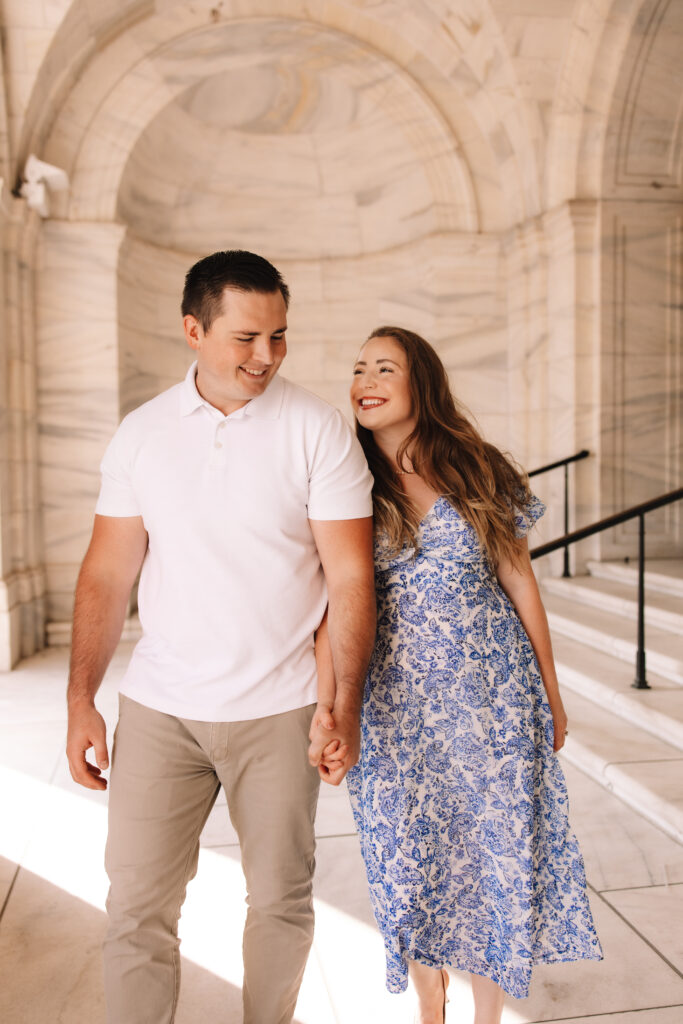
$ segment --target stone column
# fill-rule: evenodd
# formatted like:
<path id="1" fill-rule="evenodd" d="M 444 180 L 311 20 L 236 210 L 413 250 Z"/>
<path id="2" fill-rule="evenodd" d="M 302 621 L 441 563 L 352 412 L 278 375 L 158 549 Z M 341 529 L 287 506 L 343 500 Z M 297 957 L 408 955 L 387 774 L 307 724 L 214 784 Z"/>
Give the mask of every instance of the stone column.
<path id="1" fill-rule="evenodd" d="M 542 219 L 539 217 L 517 226 L 503 237 L 503 249 L 506 265 L 507 291 L 507 398 L 508 426 L 506 447 L 528 471 L 565 454 L 553 448 L 550 425 L 552 417 L 548 402 L 548 382 L 547 253 Z M 548 512 L 535 531 L 531 546 L 556 537 L 560 534 L 556 480 L 551 476 L 544 475 L 533 480 L 533 491 L 547 504 Z M 554 570 L 557 561 L 552 557 L 536 562 L 535 567 L 540 576 Z"/>
<path id="2" fill-rule="evenodd" d="M 569 529 L 597 520 L 602 512 L 597 495 L 601 452 L 599 423 L 600 375 L 599 203 L 589 201 L 571 201 L 515 229 L 505 238 L 508 272 L 508 320 L 509 442 L 513 451 L 519 452 L 528 470 L 571 455 L 583 448 L 591 450 L 591 459 L 570 468 Z M 537 534 L 539 542 L 561 536 L 564 531 L 564 475 L 561 469 L 533 479 L 533 488 L 549 507 Z M 580 571 L 587 558 L 598 556 L 598 542 L 588 541 L 572 553 L 576 570 Z M 537 567 L 541 573 L 561 571 L 561 554 L 544 560 Z"/>
<path id="3" fill-rule="evenodd" d="M 0 670 L 9 670 L 21 659 L 43 648 L 45 633 L 44 595 L 45 582 L 42 558 L 39 516 L 35 377 L 34 270 L 36 239 L 40 221 L 28 210 L 24 201 L 14 198 L 2 187 L 0 198 L 0 231 L 2 258 L 0 273 L 0 309 L 2 313 L 2 331 L 0 335 Z"/>
<path id="4" fill-rule="evenodd" d="M 39 254 L 37 300 L 39 461 L 43 517 L 43 537 L 47 582 L 48 643 L 68 641 L 74 591 L 78 570 L 88 545 L 99 486 L 99 464 L 105 448 L 119 422 L 119 360 L 117 294 L 117 270 L 120 247 L 126 228 L 112 223 L 79 223 L 47 220 L 43 225 Z"/>
<path id="5" fill-rule="evenodd" d="M 547 389 L 547 338 L 548 332 L 546 299 L 547 283 L 547 261 L 542 220 L 535 218 L 510 231 L 503 239 L 503 250 L 506 260 L 508 337 L 507 344 L 508 414 L 508 445 L 514 455 L 529 469 L 558 454 L 549 449 L 546 401 Z"/>
<path id="6" fill-rule="evenodd" d="M 683 208 L 679 202 L 632 200 L 602 201 L 602 333 L 600 417 L 602 456 L 600 495 L 605 515 L 642 502 L 679 487 L 683 479 Z M 683 503 L 677 503 L 647 515 L 647 557 L 681 557 L 683 553 Z M 605 534 L 601 550 L 603 557 L 633 556 L 637 551 L 637 520 L 633 520 Z"/>
<path id="7" fill-rule="evenodd" d="M 602 514 L 599 496 L 601 453 L 599 418 L 600 374 L 599 202 L 575 200 L 564 204 L 543 217 L 548 268 L 547 312 L 548 330 L 547 417 L 550 460 L 574 454 L 584 448 L 592 452 L 589 459 L 570 467 L 569 530 L 597 521 Z M 553 535 L 560 536 L 564 531 L 564 470 L 554 470 L 548 475 Z M 599 538 L 586 541 L 572 549 L 573 572 L 585 572 L 585 560 L 599 556 Z M 559 558 L 554 567 L 559 570 Z"/>

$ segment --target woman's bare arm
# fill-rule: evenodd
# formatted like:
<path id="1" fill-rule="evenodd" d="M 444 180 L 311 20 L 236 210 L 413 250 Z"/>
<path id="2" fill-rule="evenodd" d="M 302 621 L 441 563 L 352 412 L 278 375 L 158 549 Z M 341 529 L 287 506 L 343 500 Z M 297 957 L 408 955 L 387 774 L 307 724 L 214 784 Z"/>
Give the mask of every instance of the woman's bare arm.
<path id="1" fill-rule="evenodd" d="M 516 564 L 509 560 L 501 561 L 496 570 L 498 581 L 515 608 L 532 645 L 543 681 L 554 724 L 554 748 L 556 752 L 564 745 L 567 726 L 567 718 L 560 694 L 547 618 L 531 563 L 526 539 L 519 541 L 519 556 Z"/>
<path id="2" fill-rule="evenodd" d="M 329 639 L 328 622 L 328 612 L 326 608 L 325 614 L 315 635 L 315 653 L 318 683 L 317 696 L 318 708 L 331 711 L 333 707 L 336 693 L 336 688 L 331 647 Z"/>
<path id="3" fill-rule="evenodd" d="M 336 685 L 331 647 L 328 628 L 328 613 L 326 609 L 323 619 L 315 634 L 315 651 L 318 685 L 316 710 L 311 725 L 309 738 L 313 740 L 319 729 L 334 730 L 336 723 L 332 712 L 336 695 Z M 341 745 L 339 739 L 332 739 L 322 752 L 322 757 L 317 766 L 321 779 L 329 784 L 338 785 L 343 779 L 345 772 L 343 762 L 348 750 L 348 745 Z"/>

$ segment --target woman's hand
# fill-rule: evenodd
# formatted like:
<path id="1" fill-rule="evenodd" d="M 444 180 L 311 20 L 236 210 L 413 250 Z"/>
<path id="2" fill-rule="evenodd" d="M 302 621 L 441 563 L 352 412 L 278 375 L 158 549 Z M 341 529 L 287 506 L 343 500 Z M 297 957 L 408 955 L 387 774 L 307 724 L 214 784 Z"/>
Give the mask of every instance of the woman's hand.
<path id="1" fill-rule="evenodd" d="M 322 753 L 322 758 L 318 766 L 318 772 L 321 780 L 333 786 L 338 786 L 344 778 L 348 767 L 345 763 L 346 756 L 348 752 L 348 746 L 340 744 L 339 740 L 335 739 L 329 743 Z"/>
<path id="2" fill-rule="evenodd" d="M 349 713 L 342 708 L 333 711 L 328 703 L 319 702 L 313 717 L 309 736 L 311 743 L 308 754 L 310 764 L 318 769 L 321 779 L 332 785 L 339 785 L 346 773 L 358 760 L 360 741 L 360 730 L 358 713 Z"/>
<path id="3" fill-rule="evenodd" d="M 568 718 L 561 700 L 555 707 L 551 708 L 553 720 L 554 732 L 554 741 L 553 748 L 555 752 L 559 751 L 563 746 L 568 732 Z"/>
<path id="4" fill-rule="evenodd" d="M 332 712 L 332 703 L 318 702 L 314 713 L 309 732 L 309 740 L 313 740 L 319 728 L 334 731 L 336 724 Z"/>

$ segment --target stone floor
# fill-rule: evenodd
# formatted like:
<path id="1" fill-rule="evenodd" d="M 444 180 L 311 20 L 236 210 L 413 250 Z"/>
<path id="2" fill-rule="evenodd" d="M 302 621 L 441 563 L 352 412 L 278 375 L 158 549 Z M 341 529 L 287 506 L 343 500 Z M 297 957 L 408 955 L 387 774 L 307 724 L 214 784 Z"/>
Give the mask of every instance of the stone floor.
<path id="1" fill-rule="evenodd" d="M 52 649 L 23 663 L 15 672 L 0 677 L 0 1021 L 7 1024 L 99 1024 L 104 1020 L 99 947 L 103 932 L 106 879 L 102 866 L 106 796 L 81 790 L 71 782 L 64 757 L 66 651 Z M 561 1020 L 567 1024 L 682 1024 L 683 1012 L 683 848 L 571 765 L 566 766 L 574 825 L 583 846 L 595 918 L 606 955 L 602 963 L 581 963 L 538 968 L 528 1001 L 507 1001 L 504 1024 Z M 383 953 L 368 907 L 363 868 L 344 790 L 323 789 L 318 814 L 317 931 L 296 1014 L 298 1024 L 392 1024 L 412 1019 L 412 995 L 388 996 L 383 987 Z M 240 1018 L 240 934 L 245 902 L 238 851 L 224 801 L 218 802 L 206 826 L 197 879 L 191 883 L 181 925 L 184 974 L 177 1024 L 237 1024 Z M 115 718 L 116 684 L 131 648 L 122 644 L 103 685 L 99 704 L 109 723 Z M 467 978 L 453 971 L 447 1019 L 464 1024 L 472 1017 Z"/>

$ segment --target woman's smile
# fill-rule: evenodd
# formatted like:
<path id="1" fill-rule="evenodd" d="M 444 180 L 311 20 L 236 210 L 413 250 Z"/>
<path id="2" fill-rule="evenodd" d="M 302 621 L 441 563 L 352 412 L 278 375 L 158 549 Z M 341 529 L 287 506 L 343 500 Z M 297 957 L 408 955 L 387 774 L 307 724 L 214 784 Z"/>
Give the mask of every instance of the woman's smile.
<path id="1" fill-rule="evenodd" d="M 390 430 L 401 435 L 399 442 L 413 430 L 412 404 L 406 354 L 392 337 L 373 337 L 364 344 L 354 367 L 351 389 L 352 406 L 360 424 L 373 432 Z M 391 409 L 384 408 L 391 404 Z"/>

